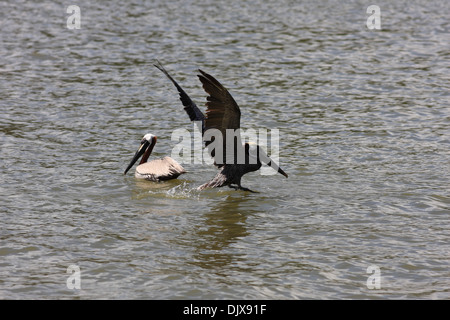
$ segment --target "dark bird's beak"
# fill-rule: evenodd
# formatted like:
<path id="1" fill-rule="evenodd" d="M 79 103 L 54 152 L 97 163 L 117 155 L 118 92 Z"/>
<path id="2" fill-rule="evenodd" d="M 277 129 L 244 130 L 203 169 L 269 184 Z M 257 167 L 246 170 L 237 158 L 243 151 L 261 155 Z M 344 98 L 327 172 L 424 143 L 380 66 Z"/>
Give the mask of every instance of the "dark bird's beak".
<path id="1" fill-rule="evenodd" d="M 260 161 L 271 167 L 279 173 L 288 178 L 288 175 L 280 168 L 278 164 L 269 157 L 264 151 L 260 149 L 259 152 L 259 157 Z"/>
<path id="2" fill-rule="evenodd" d="M 278 171 L 277 172 L 281 174 L 287 178 L 288 178 L 288 175 L 279 167 L 278 166 Z"/>
<path id="3" fill-rule="evenodd" d="M 278 164 L 277 164 L 272 160 L 269 158 L 270 161 L 266 164 L 271 167 L 279 173 L 286 177 L 287 179 L 288 177 L 288 175 L 284 172 L 285 171 L 281 169 Z"/>
<path id="4" fill-rule="evenodd" d="M 146 151 L 148 149 L 149 143 L 147 140 L 143 140 L 139 148 L 135 154 L 133 158 L 126 169 L 125 168 L 124 174 L 126 174 L 129 170 L 135 163 Z"/>

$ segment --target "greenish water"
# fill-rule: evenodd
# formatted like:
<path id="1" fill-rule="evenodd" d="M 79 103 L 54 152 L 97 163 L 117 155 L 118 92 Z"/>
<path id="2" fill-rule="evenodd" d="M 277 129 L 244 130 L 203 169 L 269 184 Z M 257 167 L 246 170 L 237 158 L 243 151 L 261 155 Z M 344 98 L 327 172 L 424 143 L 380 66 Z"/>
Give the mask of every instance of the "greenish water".
<path id="1" fill-rule="evenodd" d="M 68 2 L 58 1 L 27 2 L 9 1 L 0 3 L 0 104 L 1 178 L 0 263 L 0 299 L 438 299 L 450 299 L 449 192 L 450 147 L 449 70 L 449 1 L 380 1 L 381 30 L 367 29 L 367 1 L 226 1 L 142 1 L 76 2 L 81 10 L 81 30 L 69 30 L 66 25 Z M 243 128 L 280 129 L 280 164 L 290 176 L 249 174 L 243 178 L 243 185 L 260 192 L 253 194 L 225 189 L 198 191 L 194 189 L 213 177 L 217 171 L 212 165 L 184 164 L 189 172 L 175 181 L 156 183 L 136 181 L 132 174 L 122 175 L 144 134 L 150 131 L 159 137 L 153 156 L 168 156 L 175 144 L 170 133 L 179 128 L 193 129 L 172 85 L 152 64 L 158 58 L 201 108 L 206 98 L 195 72 L 199 67 L 220 79 L 241 107 Z M 69 265 L 80 267 L 81 289 L 69 289 L 67 283 Z M 380 289 L 368 289 L 369 266 L 380 267 Z"/>

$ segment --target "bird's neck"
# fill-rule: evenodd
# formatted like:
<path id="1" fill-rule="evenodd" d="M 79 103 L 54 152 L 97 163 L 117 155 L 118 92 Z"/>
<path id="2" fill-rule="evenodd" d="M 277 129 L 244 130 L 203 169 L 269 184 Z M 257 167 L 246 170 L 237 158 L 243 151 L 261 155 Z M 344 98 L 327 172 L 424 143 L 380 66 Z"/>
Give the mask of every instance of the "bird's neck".
<path id="1" fill-rule="evenodd" d="M 140 164 L 146 163 L 147 162 L 150 155 L 152 151 L 155 144 L 153 143 L 149 145 L 146 150 L 142 157 L 141 162 L 140 160 Z"/>

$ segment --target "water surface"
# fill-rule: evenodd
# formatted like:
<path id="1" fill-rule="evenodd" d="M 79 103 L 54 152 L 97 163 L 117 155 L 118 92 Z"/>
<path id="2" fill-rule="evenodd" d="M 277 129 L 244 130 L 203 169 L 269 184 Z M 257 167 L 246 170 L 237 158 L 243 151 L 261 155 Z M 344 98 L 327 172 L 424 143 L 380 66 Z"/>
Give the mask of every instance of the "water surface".
<path id="1" fill-rule="evenodd" d="M 368 30 L 366 24 L 368 3 L 361 1 L 227 1 L 223 3 L 212 1 L 137 1 L 77 2 L 81 10 L 81 30 L 69 30 L 66 25 L 68 3 L 60 1 L 23 2 L 5 1 L 0 4 L 0 106 L 0 136 L 1 146 L 0 299 L 432 299 L 450 299 L 449 194 L 450 123 L 449 98 L 449 5 L 447 1 L 377 1 L 381 11 L 381 30 Z M 183 164 L 189 172 L 173 182 L 155 183 L 136 181 L 132 174 L 122 175 L 144 134 L 150 131 L 159 137 L 154 157 L 169 155 L 177 142 L 170 139 L 174 129 L 193 129 L 181 106 L 175 88 L 152 64 L 159 59 L 201 108 L 206 98 L 195 72 L 199 67 L 217 77 L 230 91 L 242 109 L 242 127 L 280 129 L 280 164 L 290 176 L 247 174 L 242 184 L 260 193 L 237 192 L 227 188 L 197 192 L 196 187 L 212 178 L 217 171 L 212 165 Z M 81 271 L 81 289 L 68 289 L 66 269 L 77 264 Z M 368 266 L 378 266 L 381 274 L 381 289 L 367 288 Z"/>

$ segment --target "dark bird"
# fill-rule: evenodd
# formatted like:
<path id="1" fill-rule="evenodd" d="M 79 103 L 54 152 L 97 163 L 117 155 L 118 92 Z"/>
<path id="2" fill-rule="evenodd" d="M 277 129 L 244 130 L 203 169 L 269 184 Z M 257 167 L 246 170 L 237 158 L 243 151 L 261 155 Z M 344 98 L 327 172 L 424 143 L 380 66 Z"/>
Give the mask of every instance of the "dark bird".
<path id="1" fill-rule="evenodd" d="M 270 166 L 286 177 L 288 176 L 276 163 L 272 161 L 259 145 L 252 143 L 242 143 L 240 132 L 240 119 L 241 115 L 240 108 L 226 88 L 213 77 L 205 72 L 199 69 L 199 77 L 204 89 L 208 95 L 206 104 L 207 108 L 205 116 L 186 93 L 164 68 L 158 60 L 154 67 L 156 67 L 168 77 L 178 90 L 180 98 L 185 110 L 192 121 L 200 121 L 202 125 L 203 140 L 210 154 L 214 159 L 214 163 L 220 170 L 216 176 L 210 181 L 197 188 L 200 189 L 228 186 L 238 190 L 253 191 L 249 189 L 241 186 L 241 177 L 247 173 L 259 170 L 263 163 Z M 221 139 L 217 139 L 219 135 Z M 212 132 L 216 134 L 210 134 Z"/>
<path id="2" fill-rule="evenodd" d="M 186 173 L 183 167 L 176 161 L 170 157 L 167 156 L 161 159 L 157 159 L 147 162 L 148 159 L 157 141 L 157 137 L 149 133 L 142 138 L 141 144 L 128 166 L 124 172 L 125 175 L 138 159 L 142 156 L 140 163 L 136 168 L 135 177 L 139 179 L 144 179 L 152 181 L 158 181 L 175 179 L 180 175 Z"/>

